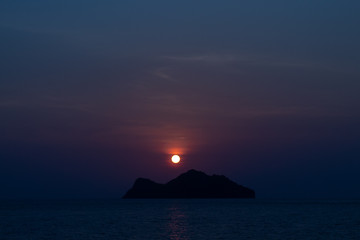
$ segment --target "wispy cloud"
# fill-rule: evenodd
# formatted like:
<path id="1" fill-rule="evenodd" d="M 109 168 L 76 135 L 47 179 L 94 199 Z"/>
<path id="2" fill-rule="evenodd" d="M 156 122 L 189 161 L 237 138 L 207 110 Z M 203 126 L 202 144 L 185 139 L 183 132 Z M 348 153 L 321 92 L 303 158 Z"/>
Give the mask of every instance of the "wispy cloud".
<path id="1" fill-rule="evenodd" d="M 201 62 L 214 63 L 229 62 L 237 60 L 235 56 L 231 55 L 214 55 L 208 54 L 210 55 L 198 55 L 178 56 L 164 56 L 163 58 L 175 61 L 192 62 Z"/>
<path id="2" fill-rule="evenodd" d="M 166 72 L 166 68 L 159 68 L 157 69 L 152 73 L 156 76 L 162 79 L 173 82 L 174 82 L 178 81 L 172 76 Z"/>
<path id="3" fill-rule="evenodd" d="M 35 99 L 30 100 L 26 99 L 20 99 L 6 100 L 0 101 L 0 108 L 20 108 L 24 107 L 37 108 L 45 108 L 62 109 L 66 109 L 78 111 L 82 112 L 93 113 L 89 105 L 80 103 L 71 103 L 67 100 L 56 97 L 52 97 L 50 96 L 48 97 L 44 97 L 40 99 Z"/>
<path id="4" fill-rule="evenodd" d="M 207 54 L 199 55 L 196 54 L 192 55 L 167 56 L 161 57 L 170 61 L 179 62 L 202 63 L 213 64 L 239 63 L 253 65 L 273 66 L 275 67 L 279 66 L 284 67 L 309 67 L 326 68 L 323 64 L 305 60 L 303 61 L 285 58 L 270 56 L 259 55 L 243 54 L 244 55 L 238 54 Z"/>

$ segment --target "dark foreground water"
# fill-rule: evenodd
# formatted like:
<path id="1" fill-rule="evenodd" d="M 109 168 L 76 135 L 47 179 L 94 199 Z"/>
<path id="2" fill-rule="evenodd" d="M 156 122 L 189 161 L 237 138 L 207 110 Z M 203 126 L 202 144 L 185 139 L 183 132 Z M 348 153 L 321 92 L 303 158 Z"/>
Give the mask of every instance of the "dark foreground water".
<path id="1" fill-rule="evenodd" d="M 187 199 L 183 200 L 128 200 L 106 201 L 4 201 L 0 202 L 0 239 L 14 239 L 39 240 L 43 239 L 60 240 L 72 239 L 77 240 L 105 239 L 109 240 L 116 239 L 258 239 L 360 239 L 360 201 L 311 201 L 257 200 Z"/>

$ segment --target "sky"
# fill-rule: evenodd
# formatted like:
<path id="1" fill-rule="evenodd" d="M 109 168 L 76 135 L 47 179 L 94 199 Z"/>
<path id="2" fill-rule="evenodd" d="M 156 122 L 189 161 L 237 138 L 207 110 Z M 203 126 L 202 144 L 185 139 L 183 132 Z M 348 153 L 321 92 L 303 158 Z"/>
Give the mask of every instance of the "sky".
<path id="1" fill-rule="evenodd" d="M 239 183 L 255 190 L 259 198 L 360 198 L 360 110 L 360 1 L 320 0 L 270 1 L 200 0 L 165 1 L 129 0 L 115 1 L 75 0 L 53 1 L 1 0 L 0 8 L 0 198 L 121 197 L 139 176 L 163 183 L 190 169 L 196 169 L 211 174 L 222 174 Z M 180 154 L 182 162 L 175 166 L 169 162 L 172 154 Z"/>

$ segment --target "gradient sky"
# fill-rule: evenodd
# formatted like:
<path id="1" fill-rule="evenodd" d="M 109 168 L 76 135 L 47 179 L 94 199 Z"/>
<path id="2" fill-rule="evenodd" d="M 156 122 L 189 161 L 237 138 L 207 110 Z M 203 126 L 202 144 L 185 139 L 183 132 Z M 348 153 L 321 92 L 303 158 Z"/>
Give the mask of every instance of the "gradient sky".
<path id="1" fill-rule="evenodd" d="M 199 0 L 165 1 L 131 0 L 112 1 L 78 0 L 51 1 L 5 0 L 0 2 L 0 197 L 97 197 L 122 196 L 137 177 L 147 177 L 159 182 L 165 182 L 183 172 L 193 168 L 212 174 L 223 174 L 241 184 L 255 189 L 258 197 L 273 198 L 347 198 L 360 197 L 360 14 L 360 1 L 321 0 L 281 1 Z M 180 154 L 183 160 L 179 166 L 174 167 L 169 162 L 171 154 Z"/>

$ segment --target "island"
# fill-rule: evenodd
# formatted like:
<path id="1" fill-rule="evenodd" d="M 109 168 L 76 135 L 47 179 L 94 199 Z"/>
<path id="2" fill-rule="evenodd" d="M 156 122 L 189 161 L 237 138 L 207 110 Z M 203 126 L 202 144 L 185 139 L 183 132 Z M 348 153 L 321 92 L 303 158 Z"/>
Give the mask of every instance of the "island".
<path id="1" fill-rule="evenodd" d="M 222 175 L 215 175 L 209 176 L 203 172 L 192 169 L 182 174 L 181 175 L 165 184 L 160 184 L 148 179 L 142 178 L 137 178 L 133 186 L 123 197 L 127 199 L 132 198 L 255 198 L 255 194 L 254 190 L 248 188 L 240 185 L 234 182 Z"/>

